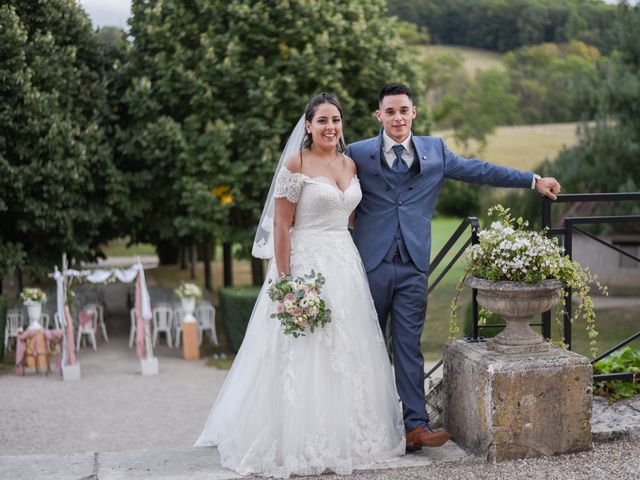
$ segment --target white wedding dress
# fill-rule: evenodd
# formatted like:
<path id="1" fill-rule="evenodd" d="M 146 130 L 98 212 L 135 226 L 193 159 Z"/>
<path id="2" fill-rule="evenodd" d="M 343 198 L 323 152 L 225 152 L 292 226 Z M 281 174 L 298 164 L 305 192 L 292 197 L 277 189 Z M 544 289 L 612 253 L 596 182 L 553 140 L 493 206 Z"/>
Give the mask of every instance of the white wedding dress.
<path id="1" fill-rule="evenodd" d="M 361 200 L 360 184 L 355 176 L 343 193 L 330 179 L 288 172 L 283 166 L 276 182 L 274 197 L 285 197 L 296 203 L 295 226 L 291 231 L 291 275 L 296 276 L 315 270 L 327 278 L 321 294 L 332 314 L 332 321 L 313 333 L 296 338 L 284 335 L 278 320 L 270 317 L 275 307 L 265 291 L 276 275 L 274 261 L 270 266 L 267 279 L 258 298 L 240 350 L 210 413 L 196 446 L 217 446 L 223 466 L 244 474 L 284 477 L 292 475 L 319 474 L 328 469 L 339 474 L 346 474 L 404 454 L 405 442 L 401 407 L 366 276 L 359 254 L 347 229 L 349 214 Z"/>

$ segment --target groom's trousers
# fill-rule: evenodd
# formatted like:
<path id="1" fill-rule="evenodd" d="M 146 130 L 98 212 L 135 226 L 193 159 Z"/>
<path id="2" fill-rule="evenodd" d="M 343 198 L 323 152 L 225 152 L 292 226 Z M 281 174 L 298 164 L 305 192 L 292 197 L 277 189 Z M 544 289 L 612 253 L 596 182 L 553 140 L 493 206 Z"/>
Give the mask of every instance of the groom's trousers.
<path id="1" fill-rule="evenodd" d="M 424 379 L 424 360 L 421 352 L 420 341 L 424 325 L 427 303 L 427 272 L 418 270 L 411 260 L 402 255 L 397 255 L 383 261 L 375 268 L 367 273 L 369 284 L 382 331 L 385 332 L 387 317 L 390 316 L 394 368 L 397 388 L 403 405 L 403 413 L 406 432 L 419 425 L 429 423 L 425 406 Z"/>

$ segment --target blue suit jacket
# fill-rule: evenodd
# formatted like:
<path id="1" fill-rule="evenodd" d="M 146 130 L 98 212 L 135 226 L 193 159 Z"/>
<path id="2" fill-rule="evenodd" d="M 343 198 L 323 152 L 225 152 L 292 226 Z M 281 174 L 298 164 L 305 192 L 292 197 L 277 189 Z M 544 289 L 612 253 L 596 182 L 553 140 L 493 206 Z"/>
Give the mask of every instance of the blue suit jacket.
<path id="1" fill-rule="evenodd" d="M 356 162 L 363 198 L 357 208 L 354 230 L 354 240 L 362 258 L 366 270 L 371 271 L 381 263 L 390 246 L 399 227 L 409 254 L 418 269 L 428 271 L 431 242 L 431 222 L 439 191 L 445 178 L 450 178 L 478 184 L 487 184 L 492 186 L 530 188 L 533 177 L 533 172 L 523 172 L 513 168 L 503 167 L 474 158 L 467 159 L 456 155 L 450 151 L 440 137 L 413 136 L 413 143 L 419 163 L 419 173 L 408 181 L 404 187 L 394 192 L 382 173 L 381 158 L 382 131 L 379 136 L 351 144 L 346 153 Z"/>

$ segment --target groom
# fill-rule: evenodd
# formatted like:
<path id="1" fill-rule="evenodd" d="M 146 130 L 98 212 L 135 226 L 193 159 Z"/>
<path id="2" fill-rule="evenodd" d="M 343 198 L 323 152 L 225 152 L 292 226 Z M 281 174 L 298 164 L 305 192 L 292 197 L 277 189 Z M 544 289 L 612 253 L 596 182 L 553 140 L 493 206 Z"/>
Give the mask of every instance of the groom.
<path id="1" fill-rule="evenodd" d="M 427 278 L 429 266 L 431 239 L 431 221 L 439 191 L 445 178 L 502 187 L 533 188 L 554 200 L 561 186 L 554 178 L 542 178 L 538 175 L 492 164 L 475 158 L 467 159 L 450 152 L 440 137 L 412 136 L 411 128 L 416 112 L 409 87 L 402 84 L 389 84 L 381 89 L 376 116 L 382 126 L 381 135 L 349 145 L 347 154 L 356 162 L 363 198 L 356 211 L 354 238 L 364 264 L 381 327 L 384 332 L 390 314 L 394 366 L 397 387 L 403 406 L 407 452 L 418 450 L 424 446 L 435 447 L 443 445 L 451 436 L 447 431 L 430 429 L 425 406 L 424 377 L 424 362 L 420 346 L 427 305 Z"/>

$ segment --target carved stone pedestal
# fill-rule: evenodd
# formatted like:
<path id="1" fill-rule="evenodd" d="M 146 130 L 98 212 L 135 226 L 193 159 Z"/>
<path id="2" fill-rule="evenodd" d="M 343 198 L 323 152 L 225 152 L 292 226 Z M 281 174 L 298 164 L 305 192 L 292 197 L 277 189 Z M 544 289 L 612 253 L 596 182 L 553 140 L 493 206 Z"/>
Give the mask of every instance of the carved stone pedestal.
<path id="1" fill-rule="evenodd" d="M 563 454 L 591 449 L 592 368 L 588 360 L 583 356 L 552 346 L 547 353 L 525 354 L 504 354 L 488 349 L 485 343 L 468 343 L 462 339 L 446 345 L 444 352 L 445 426 L 457 444 L 494 462 L 530 457 Z"/>

